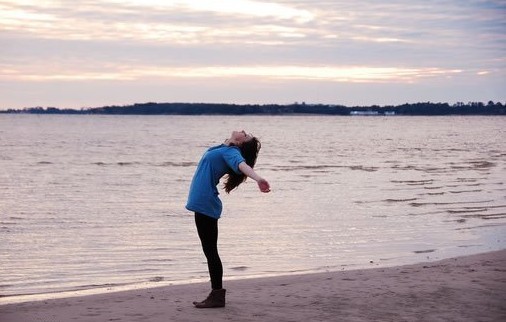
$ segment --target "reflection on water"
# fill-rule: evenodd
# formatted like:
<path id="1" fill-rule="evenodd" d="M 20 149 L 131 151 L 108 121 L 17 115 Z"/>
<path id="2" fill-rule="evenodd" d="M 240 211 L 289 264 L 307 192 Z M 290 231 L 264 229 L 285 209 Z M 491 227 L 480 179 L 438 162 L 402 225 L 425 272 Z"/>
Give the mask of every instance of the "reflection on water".
<path id="1" fill-rule="evenodd" d="M 69 116 L 1 115 L 0 120 L 0 200 L 0 262 L 0 294 L 7 295 L 73 290 L 143 282 L 158 283 L 206 278 L 206 268 L 191 216 L 184 208 L 188 186 L 198 159 L 208 146 L 222 142 L 233 129 L 244 129 L 259 136 L 263 145 L 256 169 L 272 183 L 271 194 L 260 194 L 254 183 L 249 181 L 229 195 L 221 193 L 225 208 L 220 224 L 220 247 L 227 277 L 232 277 L 403 264 L 505 248 L 506 216 L 506 152 L 504 117 L 342 117 L 320 116 L 289 117 L 273 116 Z"/>

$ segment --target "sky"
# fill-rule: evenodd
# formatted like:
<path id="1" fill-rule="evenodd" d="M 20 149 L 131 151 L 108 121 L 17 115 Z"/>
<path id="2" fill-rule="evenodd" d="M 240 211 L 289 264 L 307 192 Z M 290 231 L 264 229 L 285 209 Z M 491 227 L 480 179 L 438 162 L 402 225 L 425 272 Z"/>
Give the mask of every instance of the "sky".
<path id="1" fill-rule="evenodd" d="M 366 0 L 362 1 L 326 0 L 261 1 L 251 0 L 173 0 L 34 0 L 0 0 L 0 109 L 34 107 L 83 108 L 151 102 L 189 102 L 251 104 L 334 104 L 351 106 L 388 105 L 422 102 L 506 102 L 506 0 Z"/>

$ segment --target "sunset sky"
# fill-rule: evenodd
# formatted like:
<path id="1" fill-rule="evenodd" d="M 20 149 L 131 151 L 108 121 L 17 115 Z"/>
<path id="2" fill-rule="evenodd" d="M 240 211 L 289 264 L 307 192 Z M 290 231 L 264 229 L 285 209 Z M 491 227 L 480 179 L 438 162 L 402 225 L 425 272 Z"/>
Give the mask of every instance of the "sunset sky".
<path id="1" fill-rule="evenodd" d="M 188 1 L 154 0 L 110 0 L 56 1 L 0 0 L 0 109 L 40 106 L 46 107 L 77 108 L 152 102 L 202 102 L 215 103 L 290 104 L 296 102 L 353 105 L 381 105 L 423 102 L 506 101 L 506 1 L 454 0 L 367 0 L 363 1 L 325 0 L 261 1 L 252 0 Z"/>

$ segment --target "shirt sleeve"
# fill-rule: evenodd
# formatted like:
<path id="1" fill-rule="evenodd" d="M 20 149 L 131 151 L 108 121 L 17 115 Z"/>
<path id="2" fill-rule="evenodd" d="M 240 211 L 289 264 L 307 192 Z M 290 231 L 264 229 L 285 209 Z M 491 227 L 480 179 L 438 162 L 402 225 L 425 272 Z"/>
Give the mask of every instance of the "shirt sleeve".
<path id="1" fill-rule="evenodd" d="M 238 149 L 236 148 L 229 148 L 224 152 L 223 156 L 226 163 L 235 173 L 240 174 L 242 173 L 239 169 L 239 165 L 240 163 L 245 161 L 245 160 Z"/>

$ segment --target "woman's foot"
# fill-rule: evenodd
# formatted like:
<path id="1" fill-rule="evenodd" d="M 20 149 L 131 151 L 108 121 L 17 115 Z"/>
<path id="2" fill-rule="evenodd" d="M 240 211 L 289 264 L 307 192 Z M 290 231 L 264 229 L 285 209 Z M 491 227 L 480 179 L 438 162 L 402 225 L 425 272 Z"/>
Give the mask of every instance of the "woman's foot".
<path id="1" fill-rule="evenodd" d="M 219 289 L 215 290 L 212 290 L 211 292 L 205 300 L 201 302 L 193 302 L 194 306 L 197 308 L 213 308 L 224 307 L 225 305 L 225 298 L 226 290 L 224 289 Z"/>

